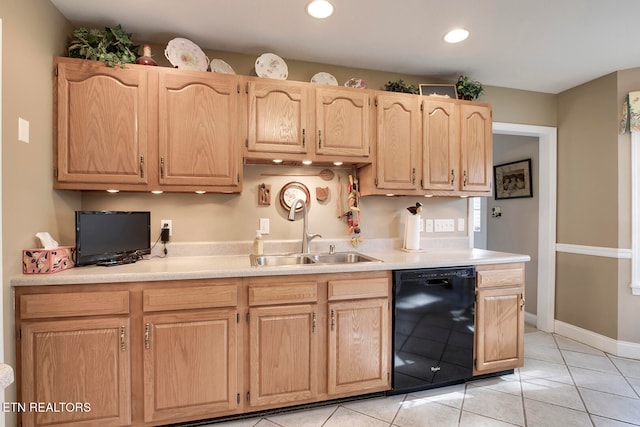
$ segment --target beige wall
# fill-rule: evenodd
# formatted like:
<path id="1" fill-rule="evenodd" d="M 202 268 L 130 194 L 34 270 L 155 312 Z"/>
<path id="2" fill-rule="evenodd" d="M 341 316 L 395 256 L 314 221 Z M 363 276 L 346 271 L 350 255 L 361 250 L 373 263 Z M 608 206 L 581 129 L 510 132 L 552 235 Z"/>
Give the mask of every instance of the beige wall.
<path id="1" fill-rule="evenodd" d="M 14 365 L 15 359 L 13 324 L 13 301 L 9 280 L 11 276 L 21 273 L 21 250 L 36 245 L 34 234 L 39 231 L 49 230 L 55 237 L 69 237 L 73 232 L 73 212 L 80 204 L 79 194 L 52 191 L 52 56 L 62 54 L 64 50 L 65 35 L 69 30 L 66 21 L 48 1 L 1 0 L 0 5 L 0 14 L 3 24 L 2 122 L 2 168 L 3 250 L 4 346 L 6 362 Z M 30 121 L 30 144 L 19 142 L 17 137 L 18 116 Z M 7 390 L 6 401 L 15 401 L 15 385 Z M 7 425 L 16 425 L 12 414 L 7 414 Z"/>

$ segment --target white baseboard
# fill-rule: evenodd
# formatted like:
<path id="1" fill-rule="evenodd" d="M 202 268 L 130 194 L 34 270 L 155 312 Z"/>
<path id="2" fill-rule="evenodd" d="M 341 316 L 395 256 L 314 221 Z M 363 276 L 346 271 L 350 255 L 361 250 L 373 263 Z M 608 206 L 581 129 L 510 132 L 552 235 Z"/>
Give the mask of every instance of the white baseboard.
<path id="1" fill-rule="evenodd" d="M 525 323 L 535 326 L 537 326 L 537 314 L 533 313 L 530 313 L 525 311 Z"/>
<path id="2" fill-rule="evenodd" d="M 616 356 L 636 359 L 640 359 L 640 344 L 629 342 L 616 340 L 596 333 L 567 323 L 561 321 L 555 320 L 554 327 L 555 333 L 593 347 L 605 352 Z"/>

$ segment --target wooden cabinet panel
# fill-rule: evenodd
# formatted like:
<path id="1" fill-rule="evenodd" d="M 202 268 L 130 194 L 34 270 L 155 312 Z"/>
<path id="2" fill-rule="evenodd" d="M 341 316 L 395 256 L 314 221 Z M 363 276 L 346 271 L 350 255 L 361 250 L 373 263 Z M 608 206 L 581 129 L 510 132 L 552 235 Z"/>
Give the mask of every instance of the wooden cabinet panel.
<path id="1" fill-rule="evenodd" d="M 460 105 L 461 118 L 460 157 L 462 174 L 461 191 L 491 191 L 493 150 L 492 145 L 492 121 L 490 108 L 484 105 L 475 105 L 471 103 Z"/>
<path id="2" fill-rule="evenodd" d="M 475 356 L 474 375 L 482 374 L 517 368 L 523 366 L 524 362 L 524 265 L 520 263 L 510 264 L 476 266 L 477 276 L 475 347 Z"/>
<path id="3" fill-rule="evenodd" d="M 241 166 L 238 136 L 238 98 L 239 84 L 238 77 L 220 76 L 212 74 L 177 72 L 173 70 L 160 73 L 159 80 L 159 155 L 160 185 L 230 186 L 238 184 L 238 170 Z"/>
<path id="4" fill-rule="evenodd" d="M 426 190 L 441 190 L 452 191 L 457 188 L 459 178 L 458 165 L 458 148 L 459 138 L 458 129 L 459 123 L 458 106 L 452 102 L 427 100 L 423 102 L 422 149 L 422 188 Z"/>
<path id="5" fill-rule="evenodd" d="M 378 95 L 377 100 L 377 157 L 376 161 L 377 171 L 377 188 L 388 190 L 417 190 L 417 178 L 419 159 L 420 120 L 419 97 L 412 95 L 390 94 L 388 95 Z"/>
<path id="6" fill-rule="evenodd" d="M 154 421 L 166 419 L 212 415 L 217 412 L 230 410 L 237 407 L 237 329 L 235 309 L 167 314 L 146 315 L 143 320 L 145 324 L 144 381 L 144 421 Z"/>
<path id="7" fill-rule="evenodd" d="M 250 284 L 248 291 L 249 295 L 248 300 L 250 306 L 295 303 L 308 303 L 317 301 L 317 283 L 314 281 L 298 282 L 284 283 L 279 285 L 275 284 Z"/>
<path id="8" fill-rule="evenodd" d="M 229 284 L 212 284 L 204 286 L 179 288 L 159 289 L 145 289 L 143 292 L 143 311 L 148 312 L 154 312 L 166 310 L 174 310 L 197 309 L 223 307 L 236 307 L 238 300 L 238 292 L 236 283 Z"/>
<path id="9" fill-rule="evenodd" d="M 360 90 L 356 91 L 344 89 L 317 88 L 315 97 L 316 127 L 316 153 L 320 155 L 351 156 L 359 156 L 364 157 L 369 155 L 369 139 L 370 97 L 368 93 Z"/>
<path id="10" fill-rule="evenodd" d="M 390 370 L 389 311 L 389 303 L 387 298 L 349 301 L 330 303 L 328 365 L 328 391 L 330 395 L 357 391 L 362 392 L 388 389 L 390 382 L 389 376 Z"/>
<path id="11" fill-rule="evenodd" d="M 43 294 L 24 295 L 20 297 L 20 315 L 22 319 L 34 319 L 81 316 L 98 315 L 104 315 L 129 314 L 129 291 L 108 291 L 106 292 L 78 292 Z"/>
<path id="12" fill-rule="evenodd" d="M 328 281 L 328 300 L 331 301 L 349 299 L 357 299 L 381 297 L 386 298 L 389 296 L 389 278 L 368 278 L 366 279 L 334 280 Z"/>
<path id="13" fill-rule="evenodd" d="M 247 81 L 248 104 L 248 133 L 247 148 L 248 152 L 301 153 L 307 153 L 307 137 L 314 132 L 310 127 L 310 118 L 311 98 L 308 86 L 289 82 L 251 80 Z"/>
<path id="14" fill-rule="evenodd" d="M 131 394 L 130 327 L 128 318 L 115 317 L 95 319 L 24 322 L 21 326 L 22 337 L 21 346 L 22 365 L 21 371 L 22 402 L 78 402 L 90 404 L 90 411 L 27 411 L 22 414 L 22 426 L 59 425 L 85 425 L 122 426 L 131 424 Z"/>
<path id="15" fill-rule="evenodd" d="M 78 183 L 147 184 L 148 178 L 146 171 L 148 135 L 147 116 L 147 75 L 134 70 L 116 67 L 110 68 L 91 61 L 57 63 L 57 92 L 56 96 L 57 130 L 57 176 L 56 183 Z"/>
<path id="16" fill-rule="evenodd" d="M 316 317 L 314 305 L 294 305 L 290 306 L 258 307 L 250 309 L 250 327 L 249 331 L 250 349 L 250 406 L 256 406 L 311 400 L 317 396 L 317 356 Z"/>

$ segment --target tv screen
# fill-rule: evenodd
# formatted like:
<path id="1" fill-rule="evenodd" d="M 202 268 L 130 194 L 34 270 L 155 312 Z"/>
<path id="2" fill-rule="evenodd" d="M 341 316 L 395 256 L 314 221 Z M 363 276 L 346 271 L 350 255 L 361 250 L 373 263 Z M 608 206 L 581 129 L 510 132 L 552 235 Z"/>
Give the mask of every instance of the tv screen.
<path id="1" fill-rule="evenodd" d="M 76 211 L 76 265 L 80 266 L 93 264 L 112 265 L 134 262 L 150 252 L 150 212 L 116 211 Z"/>

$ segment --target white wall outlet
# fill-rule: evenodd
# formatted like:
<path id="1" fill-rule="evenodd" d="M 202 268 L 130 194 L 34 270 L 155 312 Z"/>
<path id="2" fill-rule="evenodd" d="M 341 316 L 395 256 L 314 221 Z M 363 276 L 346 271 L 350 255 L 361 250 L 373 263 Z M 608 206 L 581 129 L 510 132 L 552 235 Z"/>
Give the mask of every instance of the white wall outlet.
<path id="1" fill-rule="evenodd" d="M 454 230 L 454 220 L 452 219 L 436 219 L 435 222 L 435 232 L 453 232 Z"/>
<path id="2" fill-rule="evenodd" d="M 269 234 L 270 232 L 270 219 L 268 218 L 260 218 L 259 221 L 259 230 L 261 234 Z"/>
<path id="3" fill-rule="evenodd" d="M 26 143 L 29 143 L 29 121 L 26 120 L 20 117 L 18 118 L 19 122 L 18 137 L 19 141 Z"/>
<path id="4" fill-rule="evenodd" d="M 419 232 L 423 232 L 425 231 L 424 226 L 423 220 L 422 222 L 420 219 L 419 224 Z"/>
<path id="5" fill-rule="evenodd" d="M 465 229 L 465 219 L 463 218 L 458 218 L 457 223 L 457 231 L 464 231 Z"/>
<path id="6" fill-rule="evenodd" d="M 169 236 L 172 236 L 172 220 L 169 220 L 163 219 L 162 218 L 160 227 L 161 229 L 164 228 L 166 224 L 166 226 L 169 230 Z"/>
<path id="7" fill-rule="evenodd" d="M 431 219 L 426 219 L 425 222 L 425 228 L 428 233 L 434 232 L 434 221 Z"/>

